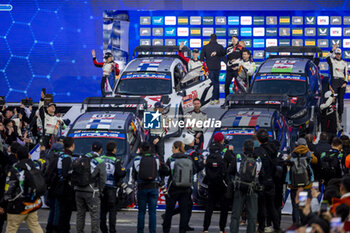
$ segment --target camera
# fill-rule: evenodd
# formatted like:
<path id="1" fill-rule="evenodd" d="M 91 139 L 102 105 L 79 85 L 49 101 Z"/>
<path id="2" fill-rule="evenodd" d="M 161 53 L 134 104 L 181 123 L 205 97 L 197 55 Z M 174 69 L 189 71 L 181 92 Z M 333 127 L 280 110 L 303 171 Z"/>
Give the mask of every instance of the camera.
<path id="1" fill-rule="evenodd" d="M 33 100 L 30 98 L 24 98 L 26 99 L 22 99 L 21 102 L 25 107 L 28 107 L 33 105 Z"/>
<path id="2" fill-rule="evenodd" d="M 120 187 L 121 187 L 121 188 L 126 195 L 130 195 L 133 191 L 134 190 L 130 188 L 127 183 L 123 182 Z"/>

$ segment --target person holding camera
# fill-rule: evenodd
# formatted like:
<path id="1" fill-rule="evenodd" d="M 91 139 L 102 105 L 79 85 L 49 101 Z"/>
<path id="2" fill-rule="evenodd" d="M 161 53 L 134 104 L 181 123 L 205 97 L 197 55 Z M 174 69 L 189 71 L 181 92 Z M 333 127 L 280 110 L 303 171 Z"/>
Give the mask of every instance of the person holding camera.
<path id="1" fill-rule="evenodd" d="M 45 94 L 43 90 L 41 93 L 41 97 L 38 108 L 39 110 L 39 116 L 37 120 L 37 125 L 39 129 L 41 134 L 40 143 L 43 146 L 47 149 L 51 148 L 52 145 L 55 141 L 55 137 L 56 137 L 60 127 L 65 125 L 62 119 L 62 118 L 55 115 L 56 108 L 56 104 L 52 102 L 48 103 L 45 110 L 44 106 L 45 96 Z"/>
<path id="2" fill-rule="evenodd" d="M 340 48 L 338 48 L 338 44 L 335 44 L 332 49 L 327 55 L 326 59 L 328 64 L 329 64 L 331 77 L 331 85 L 330 89 L 337 95 L 339 120 L 341 122 L 342 118 L 342 114 L 344 109 L 344 97 L 348 80 L 348 71 L 347 62 L 345 61 L 341 58 L 342 52 Z"/>

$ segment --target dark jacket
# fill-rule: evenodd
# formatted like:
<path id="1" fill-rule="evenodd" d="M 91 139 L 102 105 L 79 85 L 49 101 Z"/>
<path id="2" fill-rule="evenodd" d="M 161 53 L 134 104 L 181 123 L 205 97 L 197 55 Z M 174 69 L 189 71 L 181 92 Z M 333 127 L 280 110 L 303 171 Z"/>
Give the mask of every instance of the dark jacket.
<path id="1" fill-rule="evenodd" d="M 320 140 L 315 146 L 315 150 L 314 152 L 315 156 L 319 159 L 321 154 L 324 152 L 326 152 L 330 150 L 331 149 L 331 145 L 326 141 L 324 141 Z"/>
<path id="2" fill-rule="evenodd" d="M 100 158 L 103 159 L 107 165 L 107 161 L 114 161 L 114 174 L 108 174 L 107 167 L 106 165 L 106 169 L 107 181 L 108 182 L 111 178 L 113 180 L 114 178 L 115 187 L 120 186 L 120 184 L 122 180 L 126 175 L 126 171 L 124 167 L 123 166 L 123 162 L 121 158 L 112 153 L 108 152 L 103 156 Z M 108 183 L 106 183 L 106 187 L 110 187 L 110 185 L 108 185 Z"/>
<path id="3" fill-rule="evenodd" d="M 40 197 L 33 201 L 28 201 L 28 199 L 23 195 L 21 191 L 24 188 L 19 185 L 24 181 L 24 176 L 19 175 L 21 171 L 27 170 L 27 166 L 33 169 L 35 168 L 34 162 L 30 159 L 24 159 L 15 164 L 9 171 L 7 175 L 6 182 L 6 186 L 5 190 L 4 199 L 7 205 L 7 213 L 12 214 L 28 214 L 39 209 L 42 205 Z M 4 202 L 0 205 L 4 207 Z"/>
<path id="4" fill-rule="evenodd" d="M 73 199 L 74 194 L 74 190 L 72 185 L 71 184 L 72 164 L 73 159 L 73 155 L 71 151 L 67 150 L 65 150 L 60 156 L 57 163 L 57 169 L 59 180 L 56 187 L 55 186 L 55 191 L 58 197 L 63 197 Z"/>
<path id="5" fill-rule="evenodd" d="M 222 45 L 221 45 L 216 42 L 210 41 L 210 43 L 204 46 L 202 49 L 200 56 L 200 60 L 202 61 L 206 60 L 207 68 L 208 66 L 209 71 L 213 70 L 217 70 L 217 71 L 221 69 L 221 60 L 225 55 L 225 51 Z M 212 52 L 216 52 L 216 54 L 215 56 L 211 56 Z"/>
<path id="6" fill-rule="evenodd" d="M 257 157 L 260 157 L 262 163 L 262 167 L 259 176 L 259 181 L 264 187 L 265 191 L 269 191 L 273 192 L 275 187 L 274 180 L 274 176 L 276 169 L 275 171 L 276 168 L 273 162 L 277 159 L 278 151 L 274 144 L 270 143 L 272 142 L 267 142 L 269 143 L 262 144 L 254 151 L 254 155 L 255 153 Z"/>
<path id="7" fill-rule="evenodd" d="M 204 168 L 204 160 L 202 155 L 196 150 L 192 147 L 186 145 L 185 148 L 185 154 L 187 154 L 192 160 L 196 168 L 196 171 L 197 173 L 203 170 Z"/>
<path id="8" fill-rule="evenodd" d="M 226 46 L 225 53 L 226 57 L 224 59 L 227 66 L 227 70 L 231 71 L 232 69 L 232 65 L 231 67 L 230 61 L 233 60 L 241 59 L 242 57 L 242 51 L 243 47 L 240 45 L 239 44 L 235 45 L 232 44 L 227 47 Z"/>

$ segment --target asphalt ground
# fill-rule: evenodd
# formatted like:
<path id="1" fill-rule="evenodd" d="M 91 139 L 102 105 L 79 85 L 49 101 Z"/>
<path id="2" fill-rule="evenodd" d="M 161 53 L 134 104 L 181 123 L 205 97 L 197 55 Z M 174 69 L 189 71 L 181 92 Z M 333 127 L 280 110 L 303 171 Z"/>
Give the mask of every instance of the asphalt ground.
<path id="1" fill-rule="evenodd" d="M 117 213 L 117 224 L 116 226 L 117 232 L 128 233 L 133 233 L 137 232 L 137 210 L 123 210 Z M 202 232 L 203 228 L 202 228 L 204 216 L 204 212 L 194 212 L 191 217 L 190 226 L 194 227 L 196 232 Z M 39 222 L 45 233 L 45 229 L 49 212 L 49 209 L 40 209 L 38 213 L 39 218 Z M 219 212 L 214 212 L 212 219 L 211 225 L 208 232 L 219 232 Z M 289 215 L 283 215 L 282 218 L 281 227 L 284 229 L 292 225 L 292 217 Z M 171 232 L 179 232 L 179 215 L 173 217 Z M 162 232 L 162 220 L 161 215 L 164 214 L 164 211 L 157 211 L 157 232 Z M 76 233 L 76 212 L 73 212 L 71 220 L 71 233 Z M 90 229 L 91 224 L 88 212 L 87 215 L 85 225 L 85 232 L 91 232 Z M 30 231 L 24 222 L 20 227 L 18 233 L 30 233 Z M 148 232 L 148 215 L 146 215 L 145 224 L 145 232 Z M 240 225 L 240 232 L 246 232 L 246 225 Z M 229 232 L 230 216 L 232 215 L 229 215 L 227 223 L 226 232 Z"/>

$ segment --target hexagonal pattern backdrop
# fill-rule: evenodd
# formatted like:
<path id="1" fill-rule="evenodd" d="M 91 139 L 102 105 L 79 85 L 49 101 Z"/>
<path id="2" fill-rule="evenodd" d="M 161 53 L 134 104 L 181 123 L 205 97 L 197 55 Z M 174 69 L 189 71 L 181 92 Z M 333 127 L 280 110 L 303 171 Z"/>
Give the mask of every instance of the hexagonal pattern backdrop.
<path id="1" fill-rule="evenodd" d="M 102 56 L 102 14 L 104 10 L 236 10 L 238 5 L 240 10 L 279 10 L 283 9 L 296 10 L 333 10 L 340 11 L 349 9 L 349 1 L 297 0 L 290 0 L 286 1 L 280 0 L 273 1 L 241 0 L 230 1 L 226 0 L 209 1 L 197 0 L 145 0 L 141 1 L 119 0 L 106 0 L 102 1 L 90 0 L 0 0 L 0 4 L 11 4 L 14 9 L 10 12 L 0 12 L 0 95 L 5 95 L 8 102 L 16 102 L 25 97 L 32 97 L 35 102 L 39 100 L 41 88 L 47 88 L 47 93 L 53 93 L 55 102 L 81 102 L 86 96 L 100 96 L 99 84 L 102 71 L 92 65 L 91 49 L 95 49 L 100 60 Z"/>

